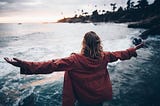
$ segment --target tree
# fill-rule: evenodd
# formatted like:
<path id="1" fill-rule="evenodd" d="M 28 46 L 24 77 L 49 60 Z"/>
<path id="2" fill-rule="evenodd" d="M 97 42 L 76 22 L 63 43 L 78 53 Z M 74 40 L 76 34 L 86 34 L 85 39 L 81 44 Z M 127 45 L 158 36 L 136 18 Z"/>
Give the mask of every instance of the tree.
<path id="1" fill-rule="evenodd" d="M 127 3 L 127 9 L 128 11 L 131 7 L 131 0 L 128 0 Z"/>
<path id="2" fill-rule="evenodd" d="M 152 6 L 153 7 L 155 11 L 152 12 L 154 12 L 158 15 L 159 14 L 160 16 L 160 0 L 155 0 Z"/>
<path id="3" fill-rule="evenodd" d="M 117 11 L 118 12 L 123 12 L 123 8 L 120 6 Z"/>
<path id="4" fill-rule="evenodd" d="M 132 8 L 133 10 L 135 2 L 131 2 L 130 5 L 131 5 L 130 8 Z"/>
<path id="5" fill-rule="evenodd" d="M 102 13 L 105 13 L 105 10 L 102 10 Z"/>
<path id="6" fill-rule="evenodd" d="M 116 3 L 112 3 L 109 5 L 111 5 L 113 12 L 114 12 L 117 7 L 116 8 Z"/>
<path id="7" fill-rule="evenodd" d="M 97 17 L 99 15 L 97 10 L 96 10 L 92 12 L 92 16 L 95 17 Z"/>
<path id="8" fill-rule="evenodd" d="M 98 20 L 99 16 L 98 11 L 96 9 L 94 12 L 93 10 L 91 17 L 92 21 L 96 22 Z"/>
<path id="9" fill-rule="evenodd" d="M 134 7 L 134 3 L 136 3 L 131 0 L 128 0 L 127 3 L 127 10 L 133 9 Z"/>
<path id="10" fill-rule="evenodd" d="M 138 8 L 143 8 L 143 9 L 147 7 L 148 5 L 148 1 L 146 0 L 140 0 L 136 2 L 138 2 L 138 6 L 137 4 Z"/>
<path id="11" fill-rule="evenodd" d="M 153 4 L 159 6 L 160 6 L 160 0 L 155 0 Z"/>
<path id="12" fill-rule="evenodd" d="M 88 12 L 86 12 L 82 13 L 86 16 L 88 15 Z"/>

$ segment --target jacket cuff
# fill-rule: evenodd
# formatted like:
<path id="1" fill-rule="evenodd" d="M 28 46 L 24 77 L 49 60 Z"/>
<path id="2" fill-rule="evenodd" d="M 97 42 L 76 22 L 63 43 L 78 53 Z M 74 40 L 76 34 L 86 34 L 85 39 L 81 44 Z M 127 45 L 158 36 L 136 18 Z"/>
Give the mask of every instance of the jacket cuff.
<path id="1" fill-rule="evenodd" d="M 137 57 L 136 49 L 134 48 L 130 48 L 126 50 L 128 51 L 130 56 L 133 57 L 131 56 L 136 57 Z"/>
<path id="2" fill-rule="evenodd" d="M 20 70 L 20 74 L 32 75 L 31 74 L 33 73 L 29 70 L 31 69 L 29 69 L 24 65 L 26 65 L 25 61 L 22 61 L 21 64 Z"/>

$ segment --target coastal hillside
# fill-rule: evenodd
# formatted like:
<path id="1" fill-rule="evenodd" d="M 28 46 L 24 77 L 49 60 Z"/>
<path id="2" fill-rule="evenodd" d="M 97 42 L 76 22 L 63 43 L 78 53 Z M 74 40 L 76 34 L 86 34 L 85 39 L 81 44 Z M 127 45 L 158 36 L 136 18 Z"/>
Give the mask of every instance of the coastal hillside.
<path id="1" fill-rule="evenodd" d="M 153 35 L 160 34 L 160 30 L 157 29 L 160 29 L 160 0 L 155 0 L 152 4 L 148 4 L 148 1 L 146 0 L 140 0 L 136 3 L 135 4 L 132 0 L 128 0 L 126 4 L 126 7 L 116 7 L 116 3 L 111 3 L 112 9 L 114 11 L 109 11 L 101 10 L 102 12 L 101 14 L 98 12 L 99 10 L 94 10 L 91 15 L 87 15 L 87 12 L 82 12 L 82 15 L 77 16 L 77 14 L 76 13 L 74 17 L 64 18 L 57 21 L 60 22 L 75 23 L 79 22 L 83 23 L 94 22 L 110 22 L 121 23 L 130 22 L 132 23 L 127 26 L 130 28 L 145 28 L 148 30 L 144 32 L 139 36 L 145 39 L 149 35 Z M 117 10 L 115 9 L 118 8 Z"/>

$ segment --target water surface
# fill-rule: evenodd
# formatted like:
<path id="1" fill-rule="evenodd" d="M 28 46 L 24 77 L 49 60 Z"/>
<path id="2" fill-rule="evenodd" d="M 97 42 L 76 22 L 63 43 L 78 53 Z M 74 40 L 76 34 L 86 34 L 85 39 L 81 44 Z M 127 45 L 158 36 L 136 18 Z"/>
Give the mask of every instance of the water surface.
<path id="1" fill-rule="evenodd" d="M 79 23 L 75 24 L 61 23 L 55 23 L 53 24 L 20 24 L 22 25 L 14 24 L 0 24 L 0 90 L 0 105 L 4 106 L 21 105 L 26 106 L 30 105 L 41 106 L 61 106 L 62 96 L 63 76 L 63 72 L 58 73 L 54 73 L 46 75 L 32 75 L 28 76 L 19 74 L 19 68 L 14 67 L 4 61 L 2 57 L 15 57 L 26 60 L 31 61 L 42 61 L 69 56 L 73 52 L 79 52 L 81 48 L 81 42 L 83 37 L 86 32 L 90 31 L 94 31 L 101 37 L 103 45 L 104 50 L 108 51 L 123 50 L 133 46 L 131 40 L 133 37 L 137 37 L 140 33 L 144 31 L 143 29 L 132 29 L 127 28 L 127 24 L 101 23 L 94 24 L 90 23 L 85 24 Z M 108 105 L 109 106 L 159 106 L 160 96 L 159 97 L 160 91 L 160 61 L 159 63 L 160 55 L 159 57 L 160 49 L 159 51 L 160 43 L 160 36 L 148 38 L 146 42 L 147 47 L 141 49 L 137 51 L 138 57 L 123 62 L 119 61 L 114 63 L 109 64 L 108 67 L 112 83 L 113 89 L 113 100 L 109 102 L 105 102 L 104 106 Z"/>

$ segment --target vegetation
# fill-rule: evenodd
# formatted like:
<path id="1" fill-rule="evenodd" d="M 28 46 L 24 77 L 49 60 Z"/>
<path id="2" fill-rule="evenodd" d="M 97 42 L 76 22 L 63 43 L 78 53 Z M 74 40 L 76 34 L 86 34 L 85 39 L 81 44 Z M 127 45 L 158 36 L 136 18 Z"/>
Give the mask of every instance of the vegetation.
<path id="1" fill-rule="evenodd" d="M 111 3 L 112 11 L 101 10 L 101 15 L 98 10 L 94 10 L 91 15 L 88 15 L 88 12 L 84 13 L 83 11 L 82 14 L 82 15 L 77 16 L 76 14 L 75 17 L 69 18 L 65 18 L 58 21 L 59 22 L 67 22 L 71 23 L 82 22 L 84 23 L 89 22 L 114 22 L 118 23 L 131 22 L 135 22 L 135 24 L 133 24 L 129 25 L 130 29 L 131 27 L 136 28 L 140 27 L 143 28 L 147 28 L 151 29 L 151 31 L 151 32 L 157 32 L 154 34 L 160 34 L 160 31 L 155 31 L 156 29 L 160 29 L 160 9 L 160 0 L 155 0 L 153 4 L 148 4 L 148 1 L 146 0 L 140 0 L 136 3 L 131 0 L 128 0 L 125 8 L 121 7 L 117 8 L 116 3 Z M 153 29 L 155 30 L 152 31 L 152 28 Z M 150 33 L 146 33 L 149 34 L 151 34 Z"/>
<path id="2" fill-rule="evenodd" d="M 94 10 L 91 15 L 88 15 L 88 12 L 84 12 L 82 9 L 82 14 L 78 16 L 76 13 L 75 17 L 69 18 L 65 18 L 58 21 L 59 22 L 134 22 L 146 19 L 147 18 L 159 15 L 160 13 L 160 0 L 155 0 L 154 3 L 149 5 L 147 0 L 139 0 L 136 5 L 134 4 L 136 3 L 131 0 L 128 0 L 126 4 L 127 5 L 126 8 L 120 7 L 117 9 L 116 5 L 116 3 L 111 3 L 112 11 L 101 10 L 101 15 L 98 10 Z M 117 10 L 116 12 L 116 8 Z"/>

